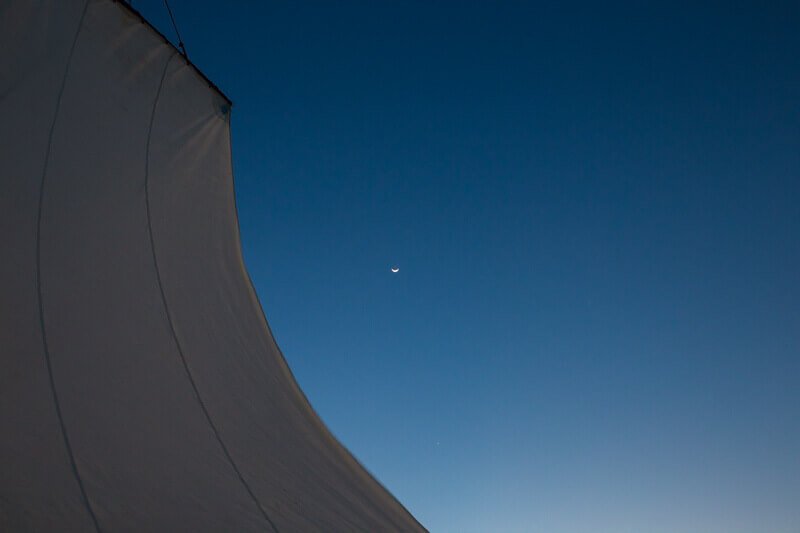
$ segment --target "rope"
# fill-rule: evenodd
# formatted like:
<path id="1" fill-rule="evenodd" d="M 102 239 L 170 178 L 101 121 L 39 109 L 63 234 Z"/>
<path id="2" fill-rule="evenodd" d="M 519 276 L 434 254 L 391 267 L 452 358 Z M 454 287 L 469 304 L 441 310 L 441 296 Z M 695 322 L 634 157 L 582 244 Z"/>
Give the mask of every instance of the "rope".
<path id="1" fill-rule="evenodd" d="M 168 2 L 168 0 L 163 0 L 172 23 L 174 29 L 178 39 L 178 47 L 185 58 L 188 59 L 188 55 L 181 37 L 172 11 Z"/>

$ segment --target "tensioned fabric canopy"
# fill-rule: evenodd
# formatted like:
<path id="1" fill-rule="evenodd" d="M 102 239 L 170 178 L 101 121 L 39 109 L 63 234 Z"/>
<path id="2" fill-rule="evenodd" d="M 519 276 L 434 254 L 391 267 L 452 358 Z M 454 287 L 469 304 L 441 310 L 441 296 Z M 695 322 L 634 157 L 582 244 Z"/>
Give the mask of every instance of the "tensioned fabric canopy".
<path id="1" fill-rule="evenodd" d="M 273 339 L 242 260 L 234 195 L 229 131 L 230 103 L 168 42 L 126 5 L 112 0 L 3 0 L 0 4 L 0 456 L 0 531 L 422 531 L 422 526 L 332 436 L 304 398 Z"/>

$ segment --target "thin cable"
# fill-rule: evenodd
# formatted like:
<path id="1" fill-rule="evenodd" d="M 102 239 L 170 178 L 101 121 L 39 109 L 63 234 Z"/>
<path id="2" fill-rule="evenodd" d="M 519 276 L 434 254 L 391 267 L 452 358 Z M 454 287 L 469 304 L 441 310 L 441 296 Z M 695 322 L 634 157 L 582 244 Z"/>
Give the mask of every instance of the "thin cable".
<path id="1" fill-rule="evenodd" d="M 188 55 L 178 29 L 176 22 L 174 18 L 173 13 L 167 0 L 163 0 L 172 23 L 174 29 L 178 39 L 178 46 L 183 56 L 188 59 Z"/>

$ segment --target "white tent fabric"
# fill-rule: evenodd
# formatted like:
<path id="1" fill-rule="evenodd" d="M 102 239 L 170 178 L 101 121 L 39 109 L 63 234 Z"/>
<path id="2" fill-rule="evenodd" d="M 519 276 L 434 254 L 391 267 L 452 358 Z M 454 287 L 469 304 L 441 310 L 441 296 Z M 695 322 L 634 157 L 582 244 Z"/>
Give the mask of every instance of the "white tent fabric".
<path id="1" fill-rule="evenodd" d="M 5 0 L 0 3 L 0 411 L 0 531 L 418 531 L 425 530 L 330 434 L 304 398 L 273 338 L 243 264 L 234 196 L 229 135 L 230 104 L 176 49 L 126 5 L 110 0 Z"/>

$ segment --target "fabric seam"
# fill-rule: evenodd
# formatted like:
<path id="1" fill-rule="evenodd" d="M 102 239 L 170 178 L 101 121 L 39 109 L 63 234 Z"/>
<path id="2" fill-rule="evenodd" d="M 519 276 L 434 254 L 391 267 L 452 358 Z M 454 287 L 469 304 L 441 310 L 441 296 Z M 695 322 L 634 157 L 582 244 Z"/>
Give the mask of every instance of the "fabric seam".
<path id="1" fill-rule="evenodd" d="M 149 183 L 150 177 L 150 156 L 151 136 L 158 103 L 169 64 L 176 55 L 174 51 L 164 67 L 151 114 L 146 143 L 145 180 L 145 197 L 148 231 L 155 270 L 157 283 L 171 335 L 175 344 L 181 362 L 199 405 L 210 427 L 226 458 L 250 497 L 275 533 L 279 533 L 277 528 L 243 476 L 223 440 L 203 400 L 186 358 L 174 324 L 165 293 L 156 250 L 152 224 Z"/>
<path id="2" fill-rule="evenodd" d="M 45 187 L 55 128 L 57 121 L 70 67 L 78 39 L 82 29 L 89 2 L 87 0 L 84 5 L 75 35 L 72 42 L 57 99 L 49 134 L 40 184 L 37 218 L 36 241 L 36 278 L 40 326 L 42 337 L 43 348 L 50 386 L 55 408 L 66 450 L 69 457 L 71 468 L 79 488 L 84 505 L 91 518 L 97 532 L 102 532 L 98 520 L 92 507 L 78 467 L 66 427 L 56 387 L 47 337 L 43 297 L 42 280 L 41 241 Z"/>

